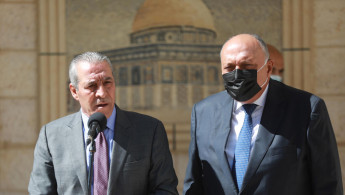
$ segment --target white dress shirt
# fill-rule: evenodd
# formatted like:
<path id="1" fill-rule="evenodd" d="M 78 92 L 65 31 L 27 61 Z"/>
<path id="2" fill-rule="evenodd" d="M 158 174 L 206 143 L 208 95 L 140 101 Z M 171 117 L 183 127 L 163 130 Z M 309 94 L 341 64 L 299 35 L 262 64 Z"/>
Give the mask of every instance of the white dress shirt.
<path id="1" fill-rule="evenodd" d="M 232 169 L 234 157 L 235 149 L 238 138 L 239 135 L 244 122 L 245 114 L 244 108 L 242 107 L 242 103 L 235 100 L 234 99 L 233 107 L 230 130 L 230 132 L 225 149 L 225 151 L 231 169 Z M 268 84 L 263 94 L 252 104 L 256 104 L 257 106 L 253 112 L 251 116 L 252 116 L 253 131 L 252 132 L 251 146 L 250 148 L 251 152 L 257 136 L 262 115 L 266 99 L 268 88 Z"/>

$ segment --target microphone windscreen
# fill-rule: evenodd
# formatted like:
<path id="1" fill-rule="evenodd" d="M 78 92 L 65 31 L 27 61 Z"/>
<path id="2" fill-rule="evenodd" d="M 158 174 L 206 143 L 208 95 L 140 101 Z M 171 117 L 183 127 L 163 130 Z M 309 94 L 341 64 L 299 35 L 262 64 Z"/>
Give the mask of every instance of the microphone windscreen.
<path id="1" fill-rule="evenodd" d="M 107 119 L 103 113 L 97 112 L 93 114 L 92 114 L 89 119 L 88 124 L 88 126 L 90 129 L 93 122 L 97 122 L 99 125 L 101 129 L 102 132 L 106 127 L 107 123 Z"/>

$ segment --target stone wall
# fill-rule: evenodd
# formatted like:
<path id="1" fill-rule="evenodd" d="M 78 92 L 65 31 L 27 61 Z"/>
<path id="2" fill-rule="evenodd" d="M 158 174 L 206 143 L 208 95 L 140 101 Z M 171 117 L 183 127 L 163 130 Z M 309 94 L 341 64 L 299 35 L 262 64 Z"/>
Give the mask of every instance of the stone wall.
<path id="1" fill-rule="evenodd" d="M 67 81 L 67 65 L 73 55 L 88 50 L 105 50 L 129 46 L 129 34 L 131 30 L 131 25 L 137 10 L 144 0 L 136 0 L 116 1 L 112 0 L 90 1 L 86 4 L 81 0 L 0 0 L 0 144 L 0 194 L 16 195 L 27 194 L 27 187 L 32 166 L 34 145 L 37 139 L 40 126 L 45 122 L 66 114 L 66 99 L 68 95 L 64 86 Z M 299 88 L 305 89 L 318 95 L 325 99 L 338 142 L 342 166 L 345 167 L 345 91 L 343 74 L 345 71 L 343 59 L 345 55 L 345 4 L 343 0 L 284 0 L 280 1 L 272 0 L 259 1 L 241 0 L 205 0 L 203 1 L 210 10 L 217 30 L 217 43 L 223 43 L 229 36 L 242 32 L 254 32 L 259 34 L 267 41 L 283 51 L 286 65 L 292 67 L 285 76 L 289 77 L 288 83 Z M 174 157 L 175 169 L 182 184 L 187 160 L 186 152 L 180 153 L 175 152 Z M 296 48 L 310 48 L 307 50 L 295 51 Z"/>
<path id="2" fill-rule="evenodd" d="M 0 184 L 0 194 L 27 194 L 27 188 L 29 176 L 32 168 L 33 156 L 33 150 L 38 134 L 38 90 L 37 85 L 38 81 L 37 42 L 37 6 L 36 1 L 32 0 L 20 1 L 5 1 L 1 0 L 0 5 L 0 92 Z"/>
<path id="3" fill-rule="evenodd" d="M 333 0 L 327 1 L 319 0 L 315 0 L 313 6 L 313 14 L 314 18 L 313 25 L 313 51 L 312 64 L 314 65 L 313 72 L 314 92 L 325 100 L 335 133 L 338 144 L 338 148 L 341 160 L 343 180 L 343 184 L 345 181 L 345 102 L 345 64 L 344 60 L 345 52 L 345 2 L 341 0 Z"/>

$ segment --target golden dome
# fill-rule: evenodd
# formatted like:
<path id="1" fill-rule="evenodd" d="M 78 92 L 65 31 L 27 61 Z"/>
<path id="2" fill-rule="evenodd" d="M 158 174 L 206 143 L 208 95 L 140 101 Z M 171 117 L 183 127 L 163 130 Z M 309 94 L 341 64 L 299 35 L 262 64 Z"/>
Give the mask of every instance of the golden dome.
<path id="1" fill-rule="evenodd" d="M 138 11 L 134 20 L 132 27 L 132 32 L 136 32 L 156 27 L 175 26 L 193 26 L 193 27 L 209 29 L 215 31 L 215 28 L 213 22 L 213 18 L 209 10 L 204 3 L 200 0 L 146 0 L 141 6 Z"/>

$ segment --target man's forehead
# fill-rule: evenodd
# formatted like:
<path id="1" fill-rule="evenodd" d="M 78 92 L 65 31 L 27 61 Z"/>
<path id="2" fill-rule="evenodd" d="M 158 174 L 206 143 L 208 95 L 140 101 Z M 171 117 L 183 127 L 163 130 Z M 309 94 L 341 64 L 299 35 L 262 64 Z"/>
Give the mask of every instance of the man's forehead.
<path id="1" fill-rule="evenodd" d="M 236 43 L 232 44 L 230 43 L 224 48 L 223 53 L 225 55 L 254 55 L 258 52 L 258 48 L 255 44 L 245 43 Z"/>
<path id="2" fill-rule="evenodd" d="M 78 71 L 82 71 L 88 74 L 100 72 L 112 72 L 111 68 L 107 62 L 106 61 L 100 62 L 96 62 L 92 63 L 86 61 L 82 61 L 78 63 L 77 66 Z"/>
<path id="3" fill-rule="evenodd" d="M 230 47 L 225 50 L 222 54 L 222 58 L 225 60 L 231 59 L 242 60 L 252 60 L 256 57 L 257 53 L 257 51 L 252 49 L 253 48 L 242 47 L 238 47 L 234 46 L 236 47 Z"/>
<path id="4" fill-rule="evenodd" d="M 111 80 L 112 78 L 112 76 L 111 75 L 107 75 L 103 72 L 97 74 L 93 74 L 93 73 L 86 76 L 87 79 L 90 80 Z"/>
<path id="5" fill-rule="evenodd" d="M 223 56 L 222 60 L 229 61 L 229 60 L 244 61 L 250 62 L 254 60 L 255 59 L 255 55 L 254 54 L 247 51 L 243 51 L 243 52 L 234 53 L 228 52 L 230 53 L 225 53 Z"/>
<path id="6" fill-rule="evenodd" d="M 108 70 L 104 68 L 95 67 L 93 68 L 88 68 L 83 70 L 79 73 L 78 74 L 79 79 L 88 82 L 100 81 L 105 80 L 113 80 L 113 76 L 111 70 L 108 71 Z"/>

